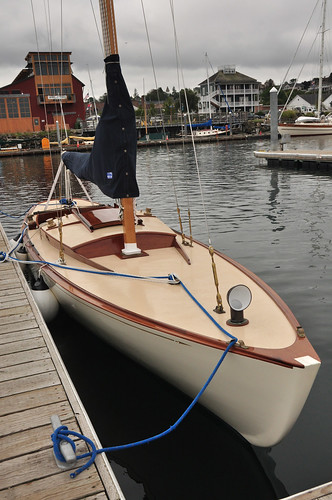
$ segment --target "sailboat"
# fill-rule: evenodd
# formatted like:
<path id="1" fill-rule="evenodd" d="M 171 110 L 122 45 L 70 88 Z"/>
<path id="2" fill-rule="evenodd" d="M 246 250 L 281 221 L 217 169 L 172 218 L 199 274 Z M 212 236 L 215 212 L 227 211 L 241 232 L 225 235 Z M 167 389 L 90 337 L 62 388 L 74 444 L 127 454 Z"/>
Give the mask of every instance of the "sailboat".
<path id="1" fill-rule="evenodd" d="M 190 129 L 192 134 L 195 138 L 199 138 L 206 137 L 206 138 L 213 137 L 217 137 L 221 135 L 227 134 L 228 130 L 228 125 L 222 126 L 213 126 L 212 121 L 211 103 L 210 96 L 210 85 L 208 71 L 207 72 L 207 94 L 208 98 L 207 103 L 209 111 L 209 120 L 203 123 L 190 123 L 187 125 Z M 207 53 L 206 56 L 207 59 Z"/>
<path id="2" fill-rule="evenodd" d="M 199 402 L 230 425 L 252 444 L 265 447 L 278 443 L 291 429 L 302 410 L 320 366 L 320 360 L 301 326 L 285 303 L 268 285 L 243 266 L 213 248 L 169 227 L 149 209 L 135 210 L 135 199 L 140 195 L 136 179 L 136 140 L 135 115 L 121 70 L 117 46 L 113 0 L 99 0 L 104 34 L 107 97 L 102 115 L 97 127 L 92 153 L 64 152 L 48 199 L 37 203 L 28 213 L 23 228 L 23 242 L 29 261 L 63 307 L 80 322 L 118 349 L 160 376 L 191 397 L 195 397 L 204 386 Z M 98 185 L 102 192 L 121 203 L 101 204 L 85 198 L 71 198 L 69 190 L 61 195 L 54 195 L 58 178 L 63 174 L 68 182 L 69 172 Z"/>
<path id="3" fill-rule="evenodd" d="M 322 0 L 322 14 L 321 37 L 320 60 L 319 81 L 318 92 L 317 115 L 316 117 L 311 117 L 301 116 L 296 119 L 295 123 L 280 123 L 278 129 L 279 134 L 293 136 L 305 136 L 328 135 L 332 135 L 332 115 L 330 114 L 326 116 L 322 114 L 322 91 L 323 73 L 324 51 L 324 46 L 326 11 L 326 0 Z"/>

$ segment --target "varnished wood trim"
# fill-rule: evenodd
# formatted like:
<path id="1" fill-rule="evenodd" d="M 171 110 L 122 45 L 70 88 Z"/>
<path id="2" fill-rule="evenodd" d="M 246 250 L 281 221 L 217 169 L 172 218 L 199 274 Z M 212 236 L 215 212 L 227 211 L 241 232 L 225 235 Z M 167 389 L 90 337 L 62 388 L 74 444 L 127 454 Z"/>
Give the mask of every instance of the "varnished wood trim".
<path id="1" fill-rule="evenodd" d="M 44 266 L 42 272 L 46 273 L 51 279 L 69 293 L 93 306 L 117 316 L 121 319 L 132 322 L 139 327 L 153 329 L 157 335 L 158 333 L 170 335 L 176 341 L 180 339 L 201 344 L 214 349 L 225 350 L 227 346 L 227 342 L 211 338 L 198 334 L 177 328 L 171 326 L 162 322 L 153 321 L 148 318 L 132 312 L 128 310 L 102 300 L 94 295 L 88 293 L 79 287 L 73 282 L 65 279 L 54 269 L 49 266 Z M 237 346 L 232 347 L 232 352 L 239 355 L 283 366 L 290 368 L 295 367 L 303 368 L 302 364 L 299 363 L 293 358 L 308 355 L 319 361 L 319 358 L 307 338 L 299 338 L 297 337 L 293 345 L 282 349 L 266 349 L 249 347 L 247 350 Z M 28 249 L 35 260 L 39 260 L 40 257 L 35 248 L 33 247 Z"/>

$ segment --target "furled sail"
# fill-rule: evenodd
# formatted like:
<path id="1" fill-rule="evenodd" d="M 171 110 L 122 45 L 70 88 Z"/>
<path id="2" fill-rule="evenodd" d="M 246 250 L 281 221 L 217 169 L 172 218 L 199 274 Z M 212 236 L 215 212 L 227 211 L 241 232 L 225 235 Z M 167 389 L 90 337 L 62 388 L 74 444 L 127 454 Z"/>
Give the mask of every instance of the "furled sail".
<path id="1" fill-rule="evenodd" d="M 105 59 L 106 73 L 107 97 L 101 118 L 96 129 L 94 145 L 91 153 L 65 152 L 62 157 L 65 165 L 79 178 L 91 181 L 98 186 L 103 193 L 112 198 L 134 198 L 140 195 L 136 179 L 136 155 L 137 141 L 135 115 L 131 101 L 121 70 L 118 54 L 112 54 Z"/>
<path id="2" fill-rule="evenodd" d="M 190 125 L 191 124 L 187 124 L 187 126 L 193 128 L 193 129 L 201 127 L 207 127 L 212 126 L 212 119 L 211 119 L 206 122 L 202 123 L 196 123 L 196 124 L 194 123 Z"/>

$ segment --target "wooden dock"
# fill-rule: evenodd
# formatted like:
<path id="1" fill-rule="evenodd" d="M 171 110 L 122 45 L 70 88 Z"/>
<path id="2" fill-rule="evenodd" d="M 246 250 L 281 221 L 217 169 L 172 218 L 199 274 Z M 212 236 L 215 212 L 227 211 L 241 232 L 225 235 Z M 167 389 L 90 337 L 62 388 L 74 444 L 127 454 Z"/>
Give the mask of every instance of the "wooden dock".
<path id="1" fill-rule="evenodd" d="M 332 151 L 318 150 L 276 150 L 278 151 L 265 150 L 261 151 L 254 151 L 255 157 L 266 160 L 269 167 L 270 166 L 286 166 L 309 169 L 332 169 Z"/>
<path id="2" fill-rule="evenodd" d="M 50 418 L 54 413 L 59 416 L 63 425 L 92 439 L 98 448 L 102 447 L 65 368 L 52 338 L 34 301 L 19 265 L 11 262 L 1 262 L 0 267 L 0 499 L 5 500 L 19 499 L 24 500 L 59 499 L 63 500 L 86 499 L 125 499 L 108 461 L 104 454 L 97 455 L 95 464 L 74 479 L 70 478 L 70 471 L 59 469 L 55 461 L 50 437 L 53 431 Z M 8 250 L 8 241 L 0 222 L 0 251 Z M 87 451 L 85 443 L 79 442 L 77 446 L 78 454 Z M 84 464 L 78 463 L 74 469 Z"/>
<path id="3" fill-rule="evenodd" d="M 288 497 L 281 500 L 332 500 L 332 481 L 323 485 L 304 491 Z"/>

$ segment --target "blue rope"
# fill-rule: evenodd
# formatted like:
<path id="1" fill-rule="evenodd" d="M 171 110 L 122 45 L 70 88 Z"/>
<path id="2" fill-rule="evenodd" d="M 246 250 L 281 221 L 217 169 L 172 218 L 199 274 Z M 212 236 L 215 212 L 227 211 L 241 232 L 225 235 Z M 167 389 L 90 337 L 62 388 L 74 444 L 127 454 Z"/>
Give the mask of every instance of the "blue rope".
<path id="1" fill-rule="evenodd" d="M 94 461 L 97 455 L 97 454 L 118 451 L 135 447 L 150 443 L 163 437 L 173 432 L 189 413 L 205 391 L 212 380 L 229 351 L 238 340 L 238 339 L 225 330 L 222 326 L 218 324 L 203 306 L 196 299 L 182 282 L 177 277 L 171 276 L 170 279 L 176 279 L 182 286 L 185 291 L 215 325 L 224 333 L 231 338 L 231 340 L 219 360 L 212 372 L 203 386 L 191 403 L 174 424 L 164 431 L 148 438 L 138 441 L 122 445 L 119 445 L 98 449 L 98 451 L 92 441 L 87 437 L 72 431 L 70 431 L 64 426 L 59 427 L 52 436 L 54 451 L 56 457 L 61 453 L 59 447 L 61 436 L 66 436 L 68 441 L 71 442 L 70 438 L 68 438 L 69 433 L 76 436 L 88 443 L 91 447 L 92 451 L 83 455 L 78 456 L 77 459 L 82 459 L 89 456 L 91 457 L 89 461 L 70 475 L 73 478 L 89 467 Z"/>
<path id="2" fill-rule="evenodd" d="M 91 270 L 82 268 L 78 268 L 52 262 L 46 261 L 36 261 L 32 260 L 26 261 L 22 261 L 4 252 L 0 252 L 0 256 L 2 254 L 7 257 L 14 261 L 19 263 L 30 264 L 36 264 L 47 265 L 58 268 L 92 274 L 129 278 L 141 280 L 157 280 L 157 279 L 161 280 L 165 279 L 169 280 L 169 275 L 165 276 L 142 276 L 126 274 L 122 273 L 118 273 L 111 271 L 105 271 Z"/>
<path id="3" fill-rule="evenodd" d="M 97 449 L 92 441 L 85 436 L 73 431 L 70 431 L 64 426 L 59 427 L 51 436 L 53 443 L 54 451 L 56 458 L 62 457 L 61 461 L 64 461 L 59 448 L 61 439 L 64 439 L 71 444 L 74 450 L 74 442 L 67 436 L 73 435 L 81 439 L 91 446 L 92 451 L 84 454 L 77 457 L 77 459 L 82 459 L 91 456 L 90 460 L 70 475 L 73 479 L 75 477 L 92 465 L 97 455 L 101 453 L 106 453 L 128 449 L 150 443 L 168 435 L 175 430 L 188 414 L 199 399 L 210 383 L 232 346 L 236 343 L 237 339 L 233 339 L 228 345 L 208 379 L 202 388 L 187 408 L 174 424 L 164 431 L 148 438 L 138 441 L 126 444 Z"/>
<path id="4" fill-rule="evenodd" d="M 107 275 L 139 279 L 166 279 L 172 283 L 181 285 L 188 295 L 198 306 L 217 328 L 227 335 L 231 340 L 223 353 L 214 369 L 201 389 L 191 403 L 174 424 L 164 431 L 151 437 L 138 441 L 126 444 L 103 448 L 97 450 L 94 443 L 90 439 L 83 435 L 73 431 L 69 431 L 66 426 L 61 426 L 57 428 L 51 436 L 55 455 L 58 460 L 65 462 L 60 450 L 60 441 L 64 440 L 70 443 L 75 453 L 76 447 L 74 442 L 68 435 L 76 436 L 86 442 L 93 450 L 77 457 L 79 459 L 90 457 L 89 461 L 74 472 L 69 475 L 74 478 L 93 464 L 97 454 L 117 451 L 147 444 L 163 437 L 173 432 L 185 418 L 200 398 L 214 377 L 224 359 L 229 351 L 238 339 L 225 330 L 198 301 L 180 279 L 175 275 L 171 274 L 166 276 L 152 277 L 145 277 L 112 272 L 108 271 L 96 271 L 71 267 L 45 261 L 27 261 L 31 264 L 44 264 L 60 268 L 94 274 Z M 4 252 L 0 252 L 0 262 L 9 258 L 14 261 L 21 262 L 10 255 L 22 240 L 26 227 L 22 233 L 15 248 L 11 250 L 8 255 Z"/>

